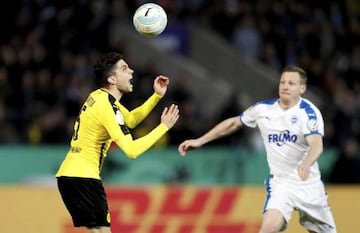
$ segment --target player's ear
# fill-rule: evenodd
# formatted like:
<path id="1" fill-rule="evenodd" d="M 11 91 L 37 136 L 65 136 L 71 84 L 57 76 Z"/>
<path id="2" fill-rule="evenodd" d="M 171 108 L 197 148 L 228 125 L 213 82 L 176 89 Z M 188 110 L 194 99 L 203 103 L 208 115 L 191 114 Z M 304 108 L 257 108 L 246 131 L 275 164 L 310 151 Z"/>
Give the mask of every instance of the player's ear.
<path id="1" fill-rule="evenodd" d="M 301 94 L 304 94 L 305 93 L 307 88 L 306 84 L 301 84 L 300 91 Z"/>
<path id="2" fill-rule="evenodd" d="M 107 77 L 107 81 L 108 83 L 113 85 L 114 84 L 116 83 L 116 77 L 114 75 L 110 75 L 112 76 Z"/>

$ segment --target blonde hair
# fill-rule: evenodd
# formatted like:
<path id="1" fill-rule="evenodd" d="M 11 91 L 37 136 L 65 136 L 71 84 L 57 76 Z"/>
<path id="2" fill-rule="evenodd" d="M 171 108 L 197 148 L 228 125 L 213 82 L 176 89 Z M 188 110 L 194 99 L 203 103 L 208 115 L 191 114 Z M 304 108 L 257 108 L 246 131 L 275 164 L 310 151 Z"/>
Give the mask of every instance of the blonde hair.
<path id="1" fill-rule="evenodd" d="M 308 83 L 307 82 L 308 77 L 307 76 L 306 71 L 301 68 L 297 66 L 293 65 L 289 65 L 285 67 L 282 72 L 295 72 L 299 74 L 301 83 L 304 84 Z"/>

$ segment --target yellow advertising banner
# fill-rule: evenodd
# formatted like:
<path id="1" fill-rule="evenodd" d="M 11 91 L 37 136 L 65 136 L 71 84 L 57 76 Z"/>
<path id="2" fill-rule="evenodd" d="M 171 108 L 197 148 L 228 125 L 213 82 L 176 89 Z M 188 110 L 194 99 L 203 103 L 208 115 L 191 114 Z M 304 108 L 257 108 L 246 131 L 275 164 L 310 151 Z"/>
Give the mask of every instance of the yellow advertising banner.
<path id="1" fill-rule="evenodd" d="M 111 213 L 112 232 L 141 233 L 257 233 L 260 225 L 262 209 L 266 193 L 262 187 L 208 186 L 168 185 L 164 186 L 128 186 L 124 187 L 112 186 L 106 187 Z M 17 233 L 21 232 L 34 233 L 85 233 L 85 228 L 74 228 L 67 212 L 55 187 L 20 186 L 0 186 L 0 217 L 2 233 Z M 358 233 L 360 229 L 359 213 L 360 207 L 358 200 L 360 196 L 360 186 L 332 186 L 327 188 L 329 195 L 329 201 L 333 211 L 339 233 Z M 298 215 L 295 211 L 286 232 L 307 232 L 298 225 Z"/>

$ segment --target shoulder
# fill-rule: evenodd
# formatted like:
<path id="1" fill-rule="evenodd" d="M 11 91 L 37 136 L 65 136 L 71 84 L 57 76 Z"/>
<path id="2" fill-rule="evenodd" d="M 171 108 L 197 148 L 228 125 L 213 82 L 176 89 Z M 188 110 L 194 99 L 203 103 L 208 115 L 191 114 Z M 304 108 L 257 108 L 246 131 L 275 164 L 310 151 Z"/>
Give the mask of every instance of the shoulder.
<path id="1" fill-rule="evenodd" d="M 301 98 L 300 104 L 300 108 L 304 109 L 309 108 L 317 109 L 317 108 L 314 103 L 313 103 L 309 100 L 305 98 Z"/>
<path id="2" fill-rule="evenodd" d="M 299 108 L 303 115 L 302 116 L 306 119 L 307 119 L 308 124 L 314 123 L 315 122 L 319 122 L 323 121 L 323 118 L 321 113 L 319 109 L 310 101 L 306 99 L 302 99 L 300 103 Z"/>
<path id="3" fill-rule="evenodd" d="M 320 111 L 310 100 L 302 98 L 300 102 L 299 108 L 303 111 L 310 116 L 313 114 L 320 114 Z"/>
<path id="4" fill-rule="evenodd" d="M 274 99 L 269 99 L 256 102 L 255 105 L 271 105 L 275 104 L 278 100 L 278 98 L 272 98 Z"/>
<path id="5" fill-rule="evenodd" d="M 89 99 L 93 101 L 97 105 L 103 107 L 107 105 L 108 105 L 112 106 L 116 101 L 116 99 L 111 95 L 105 91 L 101 90 L 102 89 L 98 89 L 92 92 L 91 92 L 88 98 L 87 103 L 89 100 Z"/>
<path id="6" fill-rule="evenodd" d="M 271 99 L 259 101 L 255 103 L 249 107 L 243 112 L 246 114 L 256 114 L 267 110 L 271 108 L 277 103 L 278 99 L 276 98 L 272 99 Z"/>
<path id="7" fill-rule="evenodd" d="M 275 99 L 270 99 L 259 101 L 252 105 L 253 108 L 260 109 L 269 108 L 270 106 L 270 108 L 276 104 L 278 100 L 278 98 L 273 98 Z"/>

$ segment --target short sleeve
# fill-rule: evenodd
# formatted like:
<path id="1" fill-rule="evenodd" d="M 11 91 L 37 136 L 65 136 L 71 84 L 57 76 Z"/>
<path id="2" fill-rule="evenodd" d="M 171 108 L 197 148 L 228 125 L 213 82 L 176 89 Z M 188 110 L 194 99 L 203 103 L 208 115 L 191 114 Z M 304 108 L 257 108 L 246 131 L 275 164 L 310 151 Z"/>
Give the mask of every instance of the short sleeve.
<path id="1" fill-rule="evenodd" d="M 257 111 L 256 106 L 253 105 L 240 114 L 240 118 L 242 123 L 247 126 L 250 127 L 254 128 L 258 125 L 256 123 L 256 119 Z"/>
<path id="2" fill-rule="evenodd" d="M 319 109 L 314 106 L 315 105 L 309 104 L 304 110 L 303 131 L 305 137 L 309 135 L 315 134 L 319 134 L 323 136 L 324 136 L 324 121 L 321 113 Z"/>

